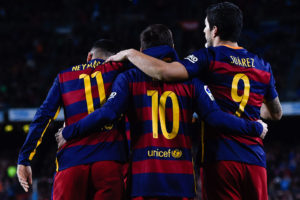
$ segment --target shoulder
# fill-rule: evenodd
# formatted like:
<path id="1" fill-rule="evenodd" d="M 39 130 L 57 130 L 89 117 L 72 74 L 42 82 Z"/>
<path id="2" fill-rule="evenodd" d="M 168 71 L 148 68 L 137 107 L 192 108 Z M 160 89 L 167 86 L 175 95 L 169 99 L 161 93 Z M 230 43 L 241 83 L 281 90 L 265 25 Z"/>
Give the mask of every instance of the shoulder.
<path id="1" fill-rule="evenodd" d="M 142 76 L 144 73 L 142 71 L 137 68 L 133 68 L 129 69 L 122 73 L 123 75 L 124 73 L 124 76 L 133 78 L 136 77 Z"/>
<path id="2" fill-rule="evenodd" d="M 195 61 L 196 58 L 210 55 L 213 51 L 209 48 L 202 48 L 200 49 L 195 51 L 190 54 L 184 59 L 188 59 L 194 61 Z"/>
<path id="3" fill-rule="evenodd" d="M 214 49 L 210 48 L 203 48 L 193 52 L 187 56 L 182 60 L 180 62 L 193 64 L 200 63 L 201 63 L 201 67 L 204 64 L 206 66 L 214 56 L 215 54 Z"/>
<path id="4" fill-rule="evenodd" d="M 118 77 L 129 78 L 134 77 L 138 72 L 138 70 L 134 68 L 130 68 L 132 69 L 129 69 L 121 73 L 119 73 Z"/>
<path id="5" fill-rule="evenodd" d="M 262 58 L 256 55 L 255 60 L 256 63 L 257 61 L 258 65 L 256 66 L 261 66 L 262 70 L 269 72 L 271 72 L 271 66 L 269 62 Z"/>
<path id="6" fill-rule="evenodd" d="M 126 64 L 122 62 L 107 62 L 109 63 L 105 63 L 101 64 L 100 62 L 99 66 L 98 64 L 96 68 L 101 67 L 101 68 L 105 68 L 113 70 L 119 70 L 125 68 Z"/>
<path id="7" fill-rule="evenodd" d="M 60 83 L 62 83 L 75 80 L 79 78 L 80 75 L 84 73 L 85 75 L 87 68 L 88 64 L 78 64 L 80 65 L 75 65 L 65 69 L 59 72 L 57 77 L 58 77 Z"/>
<path id="8" fill-rule="evenodd" d="M 255 65 L 257 69 L 269 72 L 271 71 L 271 67 L 270 63 L 263 58 L 257 54 L 247 51 L 247 53 L 249 56 L 250 57 L 254 58 L 254 65 Z"/>

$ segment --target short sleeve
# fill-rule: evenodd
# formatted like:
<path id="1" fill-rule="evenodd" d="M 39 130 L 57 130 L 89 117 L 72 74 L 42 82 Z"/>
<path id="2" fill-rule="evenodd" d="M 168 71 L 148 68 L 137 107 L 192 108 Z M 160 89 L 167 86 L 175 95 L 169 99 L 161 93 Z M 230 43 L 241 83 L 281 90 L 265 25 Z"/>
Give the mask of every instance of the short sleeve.
<path id="1" fill-rule="evenodd" d="M 278 95 L 275 84 L 275 80 L 270 66 L 270 80 L 269 85 L 266 92 L 265 97 L 266 100 L 269 101 L 270 101 L 276 98 Z"/>
<path id="2" fill-rule="evenodd" d="M 208 68 L 209 68 L 209 58 L 208 49 L 204 48 L 194 52 L 186 57 L 182 60 L 178 61 L 182 64 L 183 64 L 188 72 L 190 78 L 198 77 L 202 71 L 203 71 Z"/>

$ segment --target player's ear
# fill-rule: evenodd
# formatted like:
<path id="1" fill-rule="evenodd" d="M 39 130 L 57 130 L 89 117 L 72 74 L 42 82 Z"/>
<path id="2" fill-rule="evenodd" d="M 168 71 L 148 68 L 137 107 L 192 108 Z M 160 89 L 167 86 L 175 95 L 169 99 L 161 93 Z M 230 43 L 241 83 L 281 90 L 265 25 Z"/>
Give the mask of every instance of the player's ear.
<path id="1" fill-rule="evenodd" d="M 217 26 L 213 26 L 213 29 L 211 31 L 213 39 L 214 38 L 218 35 L 218 30 Z"/>
<path id="2" fill-rule="evenodd" d="M 89 51 L 87 58 L 87 62 L 91 61 L 93 56 L 94 55 L 90 52 Z"/>

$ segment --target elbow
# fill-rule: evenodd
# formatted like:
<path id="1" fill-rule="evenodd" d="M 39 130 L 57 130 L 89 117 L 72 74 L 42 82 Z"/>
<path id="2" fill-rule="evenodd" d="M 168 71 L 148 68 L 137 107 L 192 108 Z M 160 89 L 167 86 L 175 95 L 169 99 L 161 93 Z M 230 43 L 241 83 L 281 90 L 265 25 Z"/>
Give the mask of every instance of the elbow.
<path id="1" fill-rule="evenodd" d="M 271 116 L 274 118 L 272 119 L 277 121 L 281 119 L 283 114 L 282 115 L 282 110 L 281 112 L 275 113 Z"/>
<path id="2" fill-rule="evenodd" d="M 171 74 L 167 72 L 169 72 L 166 68 L 166 67 L 162 68 L 161 68 L 158 73 L 157 75 L 157 79 L 161 81 L 164 81 L 169 82 L 179 80 L 179 79 L 175 77 L 175 78 L 170 75 Z"/>
<path id="3" fill-rule="evenodd" d="M 171 63 L 165 63 L 158 65 L 159 67 L 157 69 L 156 77 L 155 78 L 161 81 L 165 81 L 168 82 L 172 81 L 179 80 L 179 77 L 175 76 L 174 75 L 174 71 L 176 71 L 176 68 L 172 66 L 174 65 Z"/>
<path id="4" fill-rule="evenodd" d="M 117 119 L 117 115 L 113 112 L 110 112 L 109 114 L 104 117 L 102 121 L 103 121 L 104 124 L 108 123 L 112 123 Z"/>
<path id="5" fill-rule="evenodd" d="M 164 68 L 162 67 L 159 69 L 158 69 L 156 74 L 154 78 L 161 81 L 168 81 L 168 77 Z"/>
<path id="6" fill-rule="evenodd" d="M 116 113 L 115 113 L 111 114 L 111 115 L 109 119 L 110 124 L 111 123 L 117 120 L 118 119 L 118 115 L 117 117 Z"/>
<path id="7" fill-rule="evenodd" d="M 276 120 L 277 121 L 281 119 L 283 114 L 282 107 L 280 106 L 279 105 L 275 112 L 272 113 L 273 120 Z"/>

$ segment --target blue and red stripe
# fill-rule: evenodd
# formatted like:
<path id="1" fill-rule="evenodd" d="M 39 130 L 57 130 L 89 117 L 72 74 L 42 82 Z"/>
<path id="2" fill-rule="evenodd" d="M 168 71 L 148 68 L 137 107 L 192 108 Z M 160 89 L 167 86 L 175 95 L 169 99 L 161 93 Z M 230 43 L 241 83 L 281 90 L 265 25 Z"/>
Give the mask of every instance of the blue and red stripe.
<path id="1" fill-rule="evenodd" d="M 73 166 L 102 160 L 115 160 L 124 161 L 128 152 L 125 151 L 127 145 L 125 141 L 125 128 L 121 131 L 115 127 L 111 130 L 92 134 L 86 137 L 72 140 L 67 142 L 57 154 L 58 165 L 60 170 Z M 92 65 L 98 63 L 98 59 L 88 64 L 72 67 L 64 71 L 59 74 L 59 80 L 62 93 L 62 97 L 64 108 L 66 125 L 72 124 L 82 119 L 88 115 L 86 97 L 83 79 L 79 79 L 80 74 L 85 74 L 90 75 L 95 72 L 100 71 L 102 75 L 104 85 L 104 89 L 107 96 L 110 94 L 112 83 L 118 74 L 123 71 L 125 66 L 120 63 L 107 63 L 102 65 L 94 66 Z M 100 107 L 99 92 L 97 82 L 94 78 L 90 78 L 94 110 Z M 76 68 L 78 70 L 71 71 Z"/>
<path id="2" fill-rule="evenodd" d="M 213 61 L 215 62 L 211 62 L 209 69 L 209 70 L 215 72 L 213 73 L 226 74 L 233 76 L 237 74 L 238 73 L 243 73 L 247 74 L 248 78 L 254 81 L 259 82 L 265 84 L 269 84 L 271 76 L 272 75 L 268 72 L 260 69 L 254 68 L 249 68 L 237 66 L 224 62 L 218 61 Z"/>

